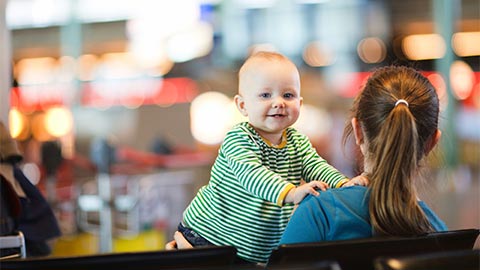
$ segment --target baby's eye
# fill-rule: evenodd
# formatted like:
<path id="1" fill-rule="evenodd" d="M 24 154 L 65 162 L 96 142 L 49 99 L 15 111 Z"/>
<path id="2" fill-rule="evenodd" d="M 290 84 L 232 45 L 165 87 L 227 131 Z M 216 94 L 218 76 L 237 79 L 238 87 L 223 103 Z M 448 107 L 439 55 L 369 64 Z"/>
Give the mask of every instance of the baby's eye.
<path id="1" fill-rule="evenodd" d="M 282 96 L 284 96 L 284 98 L 286 98 L 290 99 L 295 97 L 295 95 L 291 93 L 286 93 Z"/>
<path id="2" fill-rule="evenodd" d="M 272 96 L 271 95 L 270 93 L 262 93 L 261 92 L 260 97 L 264 98 L 268 98 Z"/>

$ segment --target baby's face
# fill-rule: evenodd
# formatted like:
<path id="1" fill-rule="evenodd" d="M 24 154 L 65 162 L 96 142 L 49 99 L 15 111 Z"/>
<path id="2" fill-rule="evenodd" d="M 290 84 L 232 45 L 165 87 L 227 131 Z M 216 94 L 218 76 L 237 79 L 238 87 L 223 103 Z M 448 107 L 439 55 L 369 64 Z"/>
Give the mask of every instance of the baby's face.
<path id="1" fill-rule="evenodd" d="M 284 129 L 294 124 L 298 118 L 302 101 L 300 94 L 300 79 L 298 71 L 294 64 L 286 61 L 274 61 L 256 60 L 251 66 L 248 71 L 241 75 L 240 80 L 240 95 L 243 102 L 239 108 L 242 114 L 248 117 L 251 125 L 263 136 L 267 138 L 272 135 L 274 136 L 282 133 Z"/>

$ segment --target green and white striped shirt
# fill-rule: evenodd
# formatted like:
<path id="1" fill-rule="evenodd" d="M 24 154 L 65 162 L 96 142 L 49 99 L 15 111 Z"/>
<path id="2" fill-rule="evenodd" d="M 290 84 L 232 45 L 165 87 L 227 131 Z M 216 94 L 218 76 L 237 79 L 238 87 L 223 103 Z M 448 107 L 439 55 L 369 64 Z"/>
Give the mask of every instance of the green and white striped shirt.
<path id="1" fill-rule="evenodd" d="M 293 210 L 293 204 L 282 204 L 289 189 L 300 184 L 301 178 L 307 182 L 314 180 L 320 180 L 328 183 L 330 187 L 336 187 L 344 183 L 345 176 L 339 172 L 318 155 L 307 137 L 301 134 L 293 128 L 287 128 L 284 134 L 287 142 L 277 147 L 271 145 L 262 138 L 248 123 L 244 122 L 237 125 L 227 133 L 211 171 L 211 177 L 209 183 L 201 188 L 183 214 L 184 224 L 215 245 L 230 245 L 237 248 L 238 256 L 249 261 L 266 263 L 273 248 L 277 246 Z"/>

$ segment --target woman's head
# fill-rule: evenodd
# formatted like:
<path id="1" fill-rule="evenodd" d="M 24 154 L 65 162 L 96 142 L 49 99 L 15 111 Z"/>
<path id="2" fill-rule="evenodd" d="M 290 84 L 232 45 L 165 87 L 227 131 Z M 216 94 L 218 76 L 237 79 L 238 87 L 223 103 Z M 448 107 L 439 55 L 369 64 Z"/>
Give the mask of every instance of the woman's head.
<path id="1" fill-rule="evenodd" d="M 392 149 L 394 155 L 403 153 L 407 151 L 415 151 L 414 160 L 418 163 L 431 148 L 432 139 L 437 131 L 439 111 L 439 100 L 433 85 L 422 75 L 414 69 L 402 66 L 388 66 L 376 70 L 367 81 L 362 91 L 356 99 L 353 108 L 353 116 L 359 123 L 365 139 L 368 143 L 368 148 L 364 154 L 368 160 L 377 156 L 369 158 L 370 154 L 377 153 L 384 148 L 385 144 L 398 146 L 398 149 Z M 395 137 L 406 135 L 411 133 L 411 137 Z M 407 101 L 398 103 L 399 100 Z M 400 144 L 402 141 L 407 144 Z M 413 166 L 417 165 L 414 161 Z"/>
<path id="2" fill-rule="evenodd" d="M 367 81 L 363 90 L 356 99 L 353 106 L 351 126 L 347 125 L 345 135 L 346 139 L 352 132 L 364 156 L 364 170 L 370 179 L 371 185 L 370 211 L 372 224 L 376 232 L 380 234 L 399 235 L 413 235 L 426 232 L 430 229 L 430 225 L 418 205 L 413 179 L 418 170 L 419 163 L 438 141 L 440 136 L 438 129 L 439 103 L 438 97 L 434 88 L 428 79 L 412 68 L 400 66 L 388 66 L 376 70 Z"/>

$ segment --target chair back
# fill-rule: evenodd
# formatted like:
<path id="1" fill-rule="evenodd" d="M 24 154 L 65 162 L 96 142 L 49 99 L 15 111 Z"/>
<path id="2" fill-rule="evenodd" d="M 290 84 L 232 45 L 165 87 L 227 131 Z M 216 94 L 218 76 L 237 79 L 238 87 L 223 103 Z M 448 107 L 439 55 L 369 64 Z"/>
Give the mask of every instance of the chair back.
<path id="1" fill-rule="evenodd" d="M 375 269 L 378 270 L 453 270 L 476 270 L 480 269 L 480 250 L 460 250 L 458 251 L 454 251 L 431 253 L 414 256 L 398 257 L 383 257 L 375 259 Z"/>
<path id="2" fill-rule="evenodd" d="M 52 270 L 56 269 L 89 270 L 126 269 L 144 270 L 155 269 L 186 269 L 190 270 L 211 269 L 230 269 L 236 256 L 236 248 L 228 246 L 210 246 L 190 249 L 162 251 L 135 252 L 113 253 L 107 254 L 80 256 L 32 258 L 2 261 L 1 270 L 14 269 L 34 270 L 47 269 Z"/>
<path id="3" fill-rule="evenodd" d="M 424 236 L 412 237 L 394 237 L 372 238 L 346 240 L 322 242 L 282 245 L 273 251 L 266 267 L 273 267 L 277 265 L 285 265 L 301 263 L 313 263 L 326 260 L 335 261 L 339 263 L 342 270 L 357 269 L 374 269 L 373 262 L 375 258 L 382 256 L 394 256 L 413 255 L 431 252 L 436 252 L 468 249 L 472 249 L 480 232 L 480 229 L 467 229 L 463 230 L 458 230 L 432 233 Z"/>
<path id="4" fill-rule="evenodd" d="M 1 261 L 14 258 L 25 258 L 26 256 L 26 252 L 25 239 L 23 233 L 20 231 L 18 231 L 11 235 L 1 236 L 0 237 L 0 249 L 5 250 L 7 251 L 5 252 L 1 252 L 2 255 L 1 255 L 0 259 Z"/>
<path id="5" fill-rule="evenodd" d="M 282 265 L 270 266 L 262 270 L 342 270 L 340 266 L 337 262 L 333 261 L 320 261 L 322 262 L 310 263 L 302 263 L 288 264 Z M 252 269 L 247 269 L 250 270 L 254 270 Z M 245 269 L 241 269 L 239 270 L 243 270 Z"/>

